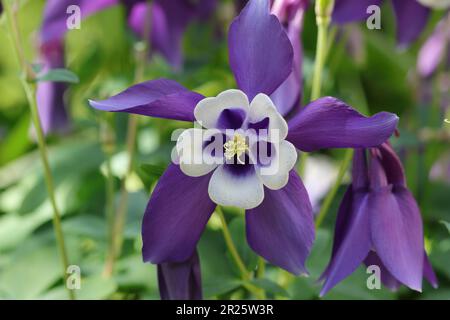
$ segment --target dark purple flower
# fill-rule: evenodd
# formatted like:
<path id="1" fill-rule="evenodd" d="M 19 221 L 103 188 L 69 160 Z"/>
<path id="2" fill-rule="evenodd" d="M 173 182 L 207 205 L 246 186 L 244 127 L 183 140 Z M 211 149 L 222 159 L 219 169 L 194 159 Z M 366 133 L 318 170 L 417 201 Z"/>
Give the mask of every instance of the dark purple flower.
<path id="1" fill-rule="evenodd" d="M 368 150 L 368 160 L 366 156 L 366 150 L 362 149 L 355 150 L 352 173 L 353 177 L 352 183 L 349 187 L 340 206 L 336 223 L 332 257 L 330 262 L 321 278 L 325 280 L 321 295 L 325 294 L 338 283 L 352 273 L 363 261 L 367 265 L 378 265 L 381 272 L 381 280 L 388 288 L 395 289 L 403 284 L 414 290 L 421 291 L 423 276 L 434 286 L 437 286 L 437 280 L 432 269 L 424 250 L 422 221 L 419 209 L 417 204 L 407 187 L 402 165 L 396 154 L 388 143 L 383 143 L 381 146 Z"/>
<path id="2" fill-rule="evenodd" d="M 157 268 L 158 279 L 160 295 L 162 300 L 201 300 L 202 298 L 201 276 L 200 263 L 197 251 L 187 261 L 181 262 L 170 262 L 159 264 Z"/>
<path id="3" fill-rule="evenodd" d="M 397 43 L 402 47 L 408 46 L 412 42 L 418 37 L 425 27 L 429 17 L 430 9 L 424 6 L 415 0 L 391 0 L 396 18 L 397 26 Z M 367 8 L 372 5 L 381 6 L 383 0 L 335 0 L 335 7 L 333 13 L 333 21 L 338 24 L 344 24 L 367 19 L 371 15 L 367 12 Z"/>
<path id="4" fill-rule="evenodd" d="M 44 71 L 53 68 L 64 68 L 64 37 L 68 29 L 66 24 L 69 16 L 67 12 L 68 7 L 72 5 L 79 6 L 82 20 L 95 13 L 118 4 L 123 4 L 126 9 L 129 25 L 138 36 L 144 36 L 145 20 L 147 16 L 147 0 L 48 0 L 44 10 L 44 16 L 40 32 L 41 54 L 40 60 L 44 65 Z M 174 0 L 168 1 L 156 0 L 151 3 L 152 11 L 149 41 L 152 52 L 157 52 L 163 55 L 174 68 L 179 68 L 182 62 L 181 45 L 182 36 L 189 22 L 195 19 L 203 19 L 211 13 L 216 4 L 216 0 L 202 0 L 197 3 L 193 3 L 188 0 Z M 42 124 L 45 133 L 67 130 L 69 124 L 66 112 L 63 96 L 67 86 L 61 83 L 49 82 L 39 82 L 37 92 L 38 106 Z"/>
<path id="5" fill-rule="evenodd" d="M 450 13 L 448 13 L 438 24 L 430 37 L 429 37 L 420 50 L 417 63 L 417 70 L 422 77 L 429 77 L 434 73 L 441 62 L 450 62 L 450 50 L 445 50 L 450 44 Z M 447 60 L 444 59 L 447 55 Z"/>
<path id="6" fill-rule="evenodd" d="M 303 151 L 311 151 L 324 148 L 359 147 L 374 147 L 388 139 L 395 130 L 398 120 L 396 115 L 383 112 L 370 117 L 365 117 L 335 98 L 325 97 L 312 102 L 299 112 L 287 123 L 270 97 L 286 80 L 293 72 L 293 51 L 291 42 L 283 26 L 277 18 L 269 12 L 269 0 L 251 0 L 229 27 L 229 61 L 239 89 L 226 90 L 216 97 L 206 98 L 197 93 L 190 91 L 174 81 L 162 79 L 144 82 L 131 87 L 119 94 L 103 101 L 90 101 L 91 106 L 100 110 L 116 112 L 125 112 L 192 122 L 196 119 L 204 128 L 187 129 L 177 141 L 177 151 L 182 150 L 183 154 L 179 164 L 171 164 L 161 178 L 152 194 L 144 215 L 142 229 L 144 261 L 158 264 L 185 261 L 191 256 L 206 225 L 217 204 L 246 208 L 246 223 L 248 243 L 253 250 L 270 262 L 295 274 L 306 273 L 305 263 L 314 239 L 314 227 L 312 211 L 308 195 L 299 176 L 293 169 L 297 156 L 295 147 Z M 263 163 L 254 150 L 268 145 L 273 147 L 268 163 Z M 183 162 L 184 150 L 201 157 L 202 163 Z M 215 132 L 200 143 L 195 143 L 195 137 L 211 131 Z M 266 129 L 266 134 L 246 135 L 247 129 Z M 208 148 L 218 138 L 220 152 L 211 152 Z M 262 174 L 263 170 L 276 168 L 272 174 Z M 254 144 L 247 144 L 252 137 Z M 220 162 L 210 162 L 211 158 Z"/>

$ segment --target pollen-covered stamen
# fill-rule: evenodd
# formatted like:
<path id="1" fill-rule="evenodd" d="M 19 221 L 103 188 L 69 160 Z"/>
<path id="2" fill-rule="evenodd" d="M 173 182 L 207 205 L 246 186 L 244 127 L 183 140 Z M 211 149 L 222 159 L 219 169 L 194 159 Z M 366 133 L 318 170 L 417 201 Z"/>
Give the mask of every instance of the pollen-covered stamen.
<path id="1" fill-rule="evenodd" d="M 233 139 L 228 141 L 224 144 L 225 153 L 224 154 L 227 160 L 231 160 L 236 154 L 237 158 L 237 161 L 241 164 L 245 164 L 240 158 L 242 154 L 243 154 L 248 150 L 248 146 L 246 143 L 245 137 L 241 135 L 236 133 L 233 137 Z"/>

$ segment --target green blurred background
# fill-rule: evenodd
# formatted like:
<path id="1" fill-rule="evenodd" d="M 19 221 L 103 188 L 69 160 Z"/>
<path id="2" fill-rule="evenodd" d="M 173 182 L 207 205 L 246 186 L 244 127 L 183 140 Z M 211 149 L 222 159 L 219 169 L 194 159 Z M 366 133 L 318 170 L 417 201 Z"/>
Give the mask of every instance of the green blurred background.
<path id="1" fill-rule="evenodd" d="M 127 28 L 123 8 L 113 7 L 83 21 L 81 30 L 69 31 L 66 41 L 66 67 L 78 75 L 80 82 L 71 86 L 66 96 L 72 120 L 72 130 L 64 136 L 48 136 L 52 171 L 55 177 L 57 200 L 63 216 L 63 226 L 71 263 L 81 267 L 82 285 L 76 296 L 83 299 L 159 299 L 155 266 L 142 263 L 140 230 L 143 213 L 152 187 L 170 160 L 171 132 L 181 124 L 171 121 L 140 117 L 137 148 L 138 154 L 132 177 L 126 182 L 130 192 L 124 238 L 124 247 L 113 277 L 102 277 L 107 249 L 107 221 L 105 217 L 106 157 L 102 143 L 104 129 L 115 138 L 112 162 L 115 188 L 118 199 L 120 183 L 126 169 L 125 141 L 127 122 L 127 115 L 97 113 L 88 106 L 87 98 L 101 99 L 121 91 L 133 83 L 135 64 L 133 47 L 135 39 Z M 443 12 L 435 12 L 425 32 L 411 48 L 400 52 L 396 47 L 394 22 L 390 5 L 383 8 L 383 29 L 371 31 L 356 24 L 340 29 L 327 61 L 323 93 L 342 99 L 367 115 L 383 110 L 397 113 L 400 117 L 400 136 L 391 140 L 404 163 L 409 186 L 420 206 L 423 215 L 427 250 L 440 282 L 439 289 L 435 290 L 425 283 L 422 295 L 402 287 L 396 294 L 386 290 L 369 290 L 366 286 L 367 275 L 363 267 L 333 289 L 324 299 L 450 299 L 450 234 L 444 222 L 450 220 L 450 177 L 440 173 L 438 164 L 449 167 L 450 155 L 449 140 L 450 126 L 443 123 L 440 101 L 449 92 L 440 90 L 439 83 L 445 75 L 445 70 L 431 80 L 420 80 L 415 73 L 417 51 Z M 0 21 L 0 299 L 65 299 L 60 263 L 51 222 L 52 213 L 45 186 L 42 168 L 36 146 L 30 134 L 30 117 L 25 95 L 18 77 L 19 71 L 3 17 Z M 206 24 L 192 24 L 182 40 L 186 64 L 181 72 L 174 73 L 162 57 L 156 56 L 146 65 L 145 79 L 164 77 L 177 80 L 187 87 L 209 96 L 236 86 L 227 61 L 226 33 L 228 24 L 235 14 L 231 1 L 220 1 L 220 7 Z M 315 282 L 326 265 L 330 256 L 337 207 L 345 189 L 343 184 L 324 223 L 318 231 L 313 251 L 307 263 L 311 276 L 287 281 L 277 268 L 267 267 L 267 279 L 254 284 L 265 289 L 269 297 L 284 299 L 317 299 L 321 286 Z M 239 275 L 225 248 L 218 218 L 213 216 L 199 244 L 204 294 L 205 298 L 248 298 L 248 293 L 242 286 Z M 36 60 L 36 41 L 45 0 L 24 0 L 19 17 L 28 61 Z M 313 10 L 308 10 L 303 34 L 305 87 L 304 102 L 309 100 L 316 34 Z M 249 269 L 256 268 L 256 256 L 248 249 L 242 215 L 239 211 L 229 209 L 225 211 L 234 238 Z M 335 168 L 343 156 L 343 150 L 331 150 L 320 154 Z M 425 89 L 431 90 L 433 99 L 427 103 L 421 98 Z"/>

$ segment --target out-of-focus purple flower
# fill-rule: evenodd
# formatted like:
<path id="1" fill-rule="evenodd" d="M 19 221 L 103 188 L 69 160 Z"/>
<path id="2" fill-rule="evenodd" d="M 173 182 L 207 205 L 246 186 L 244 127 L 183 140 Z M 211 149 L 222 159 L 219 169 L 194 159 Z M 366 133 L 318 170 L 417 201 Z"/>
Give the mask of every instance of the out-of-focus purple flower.
<path id="1" fill-rule="evenodd" d="M 157 270 L 160 295 L 162 300 L 201 300 L 202 298 L 201 271 L 199 258 L 196 251 L 187 261 L 181 262 L 170 262 L 159 264 Z"/>
<path id="2" fill-rule="evenodd" d="M 277 88 L 274 93 L 272 93 L 271 98 L 278 107 L 280 112 L 283 116 L 287 115 L 290 111 L 295 110 L 295 107 L 299 107 L 302 98 L 303 84 L 302 64 L 303 60 L 303 52 L 301 40 L 301 34 L 303 26 L 304 15 L 308 5 L 308 0 L 275 0 L 272 5 L 271 12 L 276 15 L 285 28 L 287 34 L 291 42 L 293 49 L 293 69 L 291 73 L 284 83 Z"/>
<path id="3" fill-rule="evenodd" d="M 450 13 L 447 14 L 437 25 L 431 36 L 429 37 L 420 50 L 417 63 L 417 70 L 422 77 L 429 77 L 434 73 L 441 62 L 445 63 L 448 61 L 450 64 L 450 50 L 445 50 L 450 44 Z M 447 54 L 447 61 L 445 59 Z"/>
<path id="4" fill-rule="evenodd" d="M 38 110 L 44 135 L 55 131 L 56 132 L 62 133 L 68 130 L 69 124 L 67 112 L 64 100 L 64 94 L 67 88 L 67 84 L 60 82 L 39 82 L 37 86 L 37 98 Z M 43 68 L 41 72 L 45 73 L 51 69 L 64 68 L 64 44 L 60 41 L 54 40 L 42 44 L 40 49 L 41 59 L 40 63 L 42 64 Z"/>
<path id="5" fill-rule="evenodd" d="M 45 70 L 53 68 L 64 68 L 64 37 L 68 29 L 66 24 L 69 16 L 67 9 L 74 4 L 80 8 L 81 20 L 91 15 L 115 5 L 121 4 L 125 5 L 129 25 L 138 36 L 144 36 L 145 32 L 148 5 L 146 0 L 48 0 L 44 10 L 44 16 L 40 32 L 41 59 Z M 182 63 L 181 44 L 182 36 L 188 24 L 194 19 L 203 19 L 210 15 L 215 7 L 217 0 L 201 0 L 195 3 L 188 0 L 156 0 L 151 3 L 152 8 L 149 41 L 152 52 L 158 52 L 175 68 L 180 68 Z M 66 88 L 64 84 L 52 82 L 38 83 L 38 107 L 45 133 L 56 131 L 67 130 L 68 120 L 64 105 L 63 96 Z"/>
<path id="6" fill-rule="evenodd" d="M 336 223 L 334 241 L 331 260 L 321 278 L 325 280 L 321 295 L 325 294 L 337 284 L 352 273 L 360 265 L 364 262 L 368 265 L 376 264 L 380 267 L 381 275 L 381 280 L 388 288 L 395 289 L 403 284 L 414 290 L 421 291 L 423 276 L 436 288 L 437 280 L 424 250 L 422 221 L 418 205 L 407 187 L 402 165 L 396 154 L 388 143 L 384 143 L 380 146 L 369 150 L 359 149 L 355 150 L 352 173 L 353 177 L 352 183 L 349 187 L 340 206 Z"/>
<path id="7" fill-rule="evenodd" d="M 210 141 L 203 143 L 188 143 L 195 140 L 185 138 L 199 133 L 204 134 L 204 129 L 194 128 L 186 130 L 177 142 L 176 146 L 200 156 L 201 163 L 180 162 L 180 166 L 172 163 L 161 177 L 152 194 L 144 215 L 142 229 L 144 261 L 158 264 L 185 261 L 192 255 L 209 218 L 217 205 L 234 206 L 246 209 L 246 226 L 248 243 L 253 250 L 270 262 L 295 274 L 306 273 L 305 263 L 314 239 L 314 226 L 311 206 L 308 195 L 299 176 L 293 169 L 297 155 L 295 147 L 303 151 L 311 151 L 323 148 L 366 147 L 377 146 L 390 137 L 397 125 L 398 116 L 384 112 L 366 118 L 344 103 L 332 97 L 325 97 L 312 102 L 286 122 L 269 96 L 291 75 L 293 68 L 293 48 L 284 28 L 276 16 L 270 14 L 269 0 L 251 0 L 230 26 L 228 40 L 230 65 L 240 90 L 233 89 L 224 91 L 216 97 L 207 98 L 197 93 L 190 91 L 174 81 L 162 79 L 144 82 L 131 87 L 119 94 L 103 101 L 90 101 L 91 106 L 99 110 L 114 112 L 125 112 L 192 122 L 196 120 L 205 128 L 218 132 L 221 152 L 213 153 L 207 151 Z M 271 144 L 275 149 L 265 166 L 257 160 L 250 162 L 254 149 L 259 147 L 260 143 Z M 247 145 L 246 137 L 228 133 L 230 129 L 246 134 L 246 129 L 266 129 L 269 134 L 252 136 L 257 142 L 253 145 Z M 262 174 L 262 168 L 272 168 L 276 169 L 271 173 Z M 207 161 L 212 158 L 221 160 L 220 163 Z M 270 135 L 274 129 L 278 136 Z"/>
<path id="8" fill-rule="evenodd" d="M 397 26 L 397 42 L 401 48 L 407 46 L 418 37 L 425 27 L 429 17 L 430 9 L 424 6 L 415 0 L 391 0 L 396 18 Z M 372 5 L 382 6 L 383 0 L 335 0 L 335 7 L 333 13 L 333 21 L 338 24 L 342 24 L 365 20 L 371 15 L 367 12 L 367 8 Z"/>

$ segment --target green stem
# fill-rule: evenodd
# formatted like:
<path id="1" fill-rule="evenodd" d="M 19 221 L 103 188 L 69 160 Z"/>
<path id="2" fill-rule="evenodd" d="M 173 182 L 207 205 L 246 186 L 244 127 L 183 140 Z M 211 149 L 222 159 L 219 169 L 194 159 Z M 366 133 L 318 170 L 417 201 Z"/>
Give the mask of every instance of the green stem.
<path id="1" fill-rule="evenodd" d="M 128 191 L 125 184 L 132 174 L 135 154 L 135 149 L 138 126 L 138 117 L 135 115 L 129 115 L 126 143 L 126 150 L 128 157 L 128 167 L 124 178 L 121 183 L 119 202 L 116 213 L 114 217 L 112 228 L 112 238 L 108 252 L 103 273 L 106 277 L 110 277 L 113 274 L 115 261 L 120 255 L 123 242 L 123 231 L 126 219 L 128 202 Z M 144 81 L 144 73 L 150 47 L 148 41 L 151 30 L 151 0 L 147 0 L 148 7 L 147 14 L 146 23 L 144 27 L 144 31 L 143 40 L 135 44 L 136 64 L 135 78 L 133 82 L 138 83 Z"/>
<path id="2" fill-rule="evenodd" d="M 25 91 L 30 110 L 31 116 L 37 139 L 39 151 L 44 170 L 44 174 L 46 186 L 53 211 L 53 226 L 60 255 L 63 269 L 63 278 L 66 280 L 64 284 L 67 290 L 70 299 L 75 299 L 75 292 L 66 286 L 68 276 L 67 271 L 69 264 L 68 256 L 65 244 L 61 223 L 60 213 L 56 202 L 54 182 L 49 163 L 46 143 L 40 121 L 36 100 L 36 85 L 33 81 L 34 75 L 25 58 L 20 35 L 17 23 L 17 17 L 9 5 L 8 1 L 3 0 L 3 6 L 5 9 L 12 39 L 14 44 L 15 52 L 18 58 L 23 74 L 21 78 L 22 85 Z M 16 2 L 14 5 L 18 5 Z"/>
<path id="3" fill-rule="evenodd" d="M 316 228 L 319 228 L 328 212 L 334 198 L 341 184 L 347 170 L 351 163 L 352 158 L 353 154 L 353 149 L 347 149 L 345 152 L 344 158 L 341 164 L 339 169 L 337 178 L 332 188 L 324 200 L 320 211 L 316 220 Z"/>
<path id="4" fill-rule="evenodd" d="M 225 242 L 230 253 L 233 259 L 241 274 L 242 281 L 247 281 L 251 278 L 236 248 L 232 239 L 231 234 L 228 228 L 222 209 L 218 205 L 215 211 L 216 211 L 221 221 L 224 238 Z"/>
<path id="5" fill-rule="evenodd" d="M 237 249 L 233 241 L 225 218 L 222 210 L 220 206 L 217 206 L 215 211 L 219 217 L 221 221 L 222 226 L 222 230 L 227 248 L 230 253 L 233 260 L 240 272 L 244 287 L 249 291 L 254 294 L 257 298 L 261 300 L 265 299 L 265 294 L 264 290 L 254 285 L 249 282 L 252 278 L 239 254 Z"/>

